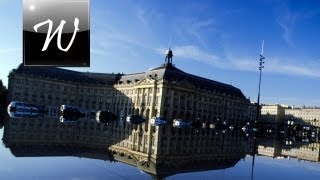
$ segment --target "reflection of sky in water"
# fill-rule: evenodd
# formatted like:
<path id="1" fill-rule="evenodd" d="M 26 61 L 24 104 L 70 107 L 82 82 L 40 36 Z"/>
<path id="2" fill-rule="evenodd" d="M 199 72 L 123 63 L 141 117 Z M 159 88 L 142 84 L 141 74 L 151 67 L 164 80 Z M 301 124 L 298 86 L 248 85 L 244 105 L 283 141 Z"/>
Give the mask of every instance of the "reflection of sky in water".
<path id="1" fill-rule="evenodd" d="M 303 179 L 306 180 L 316 180 L 320 179 L 320 164 L 315 162 L 300 161 L 300 162 L 296 159 L 274 159 L 267 157 L 261 156 L 257 156 L 255 160 L 254 175 L 254 180 L 274 180 L 278 179 L 299 180 Z M 232 168 L 221 170 L 189 173 L 180 174 L 167 178 L 168 180 L 171 179 L 201 179 L 236 180 L 243 180 L 241 179 L 250 180 L 252 157 L 247 156 L 245 160 L 240 161 Z"/>
<path id="2" fill-rule="evenodd" d="M 150 176 L 145 173 L 141 173 L 139 169 L 122 163 L 114 163 L 107 161 L 75 157 L 22 157 L 16 158 L 11 154 L 10 150 L 1 145 L 0 150 L 0 179 L 24 179 L 27 177 L 33 179 L 103 179 L 126 179 L 130 178 L 135 179 L 150 179 Z M 1 128 L 0 133 L 2 139 L 3 130 Z"/>
<path id="3" fill-rule="evenodd" d="M 73 179 L 71 180 L 92 179 L 151 179 L 151 176 L 134 167 L 118 162 L 114 163 L 107 161 L 75 157 L 24 157 L 16 158 L 11 154 L 10 150 L 1 145 L 0 150 L 0 179 L 25 179 L 26 177 L 30 179 Z M 279 179 L 288 179 L 292 180 L 297 179 L 303 179 L 307 180 L 320 179 L 320 164 L 318 163 L 303 161 L 299 161 L 296 159 L 273 159 L 257 155 L 255 163 L 254 179 L 262 180 Z M 245 160 L 240 160 L 234 167 L 223 170 L 217 170 L 197 172 L 180 174 L 171 176 L 165 179 L 224 179 L 228 180 L 241 179 L 250 179 L 251 169 L 252 157 L 246 157 Z M 3 129 L 0 129 L 0 135 L 2 139 Z"/>

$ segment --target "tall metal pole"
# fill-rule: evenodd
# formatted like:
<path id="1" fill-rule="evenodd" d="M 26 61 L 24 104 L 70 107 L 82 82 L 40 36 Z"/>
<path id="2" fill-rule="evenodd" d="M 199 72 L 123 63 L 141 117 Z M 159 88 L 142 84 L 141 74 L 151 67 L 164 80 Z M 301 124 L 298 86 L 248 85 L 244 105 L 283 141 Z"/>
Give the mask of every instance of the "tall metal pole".
<path id="1" fill-rule="evenodd" d="M 255 161 L 256 147 L 255 149 L 256 145 L 256 137 L 253 137 L 253 155 L 252 164 L 251 169 L 252 167 L 251 172 L 251 180 L 253 180 L 254 174 L 254 167 Z"/>
<path id="2" fill-rule="evenodd" d="M 257 107 L 256 119 L 254 125 L 255 127 L 258 121 L 259 121 L 260 113 L 260 93 L 261 83 L 262 69 L 265 67 L 263 66 L 265 57 L 263 55 L 264 41 L 262 41 L 262 48 L 259 61 L 259 86 L 258 90 Z M 256 151 L 256 138 L 254 135 L 253 149 L 253 156 L 252 163 L 251 176 L 251 180 L 253 180 L 254 170 L 255 157 Z"/>
<path id="3" fill-rule="evenodd" d="M 262 61 L 266 58 L 263 55 L 264 40 L 262 43 L 262 49 L 259 61 L 259 86 L 258 91 L 257 106 L 257 110 L 255 124 L 259 121 L 260 113 L 260 93 L 261 83 L 262 69 L 264 68 L 263 63 L 264 65 L 264 61 Z"/>

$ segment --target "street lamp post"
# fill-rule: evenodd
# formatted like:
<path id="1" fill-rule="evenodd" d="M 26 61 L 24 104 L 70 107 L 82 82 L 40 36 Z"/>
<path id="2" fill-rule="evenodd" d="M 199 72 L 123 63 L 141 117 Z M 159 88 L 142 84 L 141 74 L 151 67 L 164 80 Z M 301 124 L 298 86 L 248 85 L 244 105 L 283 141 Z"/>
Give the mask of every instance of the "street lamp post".
<path id="1" fill-rule="evenodd" d="M 263 42 L 262 40 L 262 50 L 260 55 L 259 64 L 259 73 L 260 71 L 259 78 L 259 86 L 258 91 L 257 108 L 256 119 L 254 125 L 255 126 L 259 119 L 260 113 L 260 93 L 261 81 L 262 69 L 264 68 L 263 63 L 264 65 L 264 61 L 262 61 L 266 58 L 263 55 L 264 40 Z M 251 180 L 253 180 L 254 165 L 255 161 L 256 147 L 256 138 L 254 135 L 253 139 L 254 143 L 253 141 L 253 158 L 252 163 L 251 176 Z"/>
<path id="2" fill-rule="evenodd" d="M 260 55 L 259 64 L 259 85 L 258 92 L 257 107 L 257 112 L 256 116 L 255 125 L 258 121 L 260 116 L 260 91 L 261 83 L 262 69 L 264 68 L 263 63 L 264 65 L 264 61 L 262 61 L 266 58 L 263 56 L 263 52 L 264 40 L 262 43 L 262 50 Z"/>

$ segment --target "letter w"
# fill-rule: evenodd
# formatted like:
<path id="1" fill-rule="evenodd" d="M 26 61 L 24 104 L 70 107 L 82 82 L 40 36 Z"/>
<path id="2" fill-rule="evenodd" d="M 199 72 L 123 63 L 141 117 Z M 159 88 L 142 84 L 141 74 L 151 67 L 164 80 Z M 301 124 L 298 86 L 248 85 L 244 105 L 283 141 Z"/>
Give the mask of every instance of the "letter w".
<path id="1" fill-rule="evenodd" d="M 51 36 L 51 32 L 53 24 L 51 20 L 49 18 L 48 20 L 35 25 L 34 28 L 35 31 L 38 32 L 37 30 L 39 27 L 44 25 L 48 23 L 49 25 L 47 34 L 46 39 L 46 40 L 42 49 L 42 51 L 45 51 L 48 47 L 52 39 L 59 30 L 57 41 L 57 45 L 59 49 L 66 52 L 67 51 L 68 51 L 72 44 L 76 35 L 76 34 L 79 30 L 78 26 L 79 24 L 79 19 L 77 18 L 75 18 L 74 23 L 75 28 L 74 31 L 72 38 L 69 43 L 67 47 L 64 50 L 61 46 L 61 36 L 63 28 L 63 27 L 66 22 L 65 20 L 61 20 L 61 22 L 60 24 L 54 33 Z"/>

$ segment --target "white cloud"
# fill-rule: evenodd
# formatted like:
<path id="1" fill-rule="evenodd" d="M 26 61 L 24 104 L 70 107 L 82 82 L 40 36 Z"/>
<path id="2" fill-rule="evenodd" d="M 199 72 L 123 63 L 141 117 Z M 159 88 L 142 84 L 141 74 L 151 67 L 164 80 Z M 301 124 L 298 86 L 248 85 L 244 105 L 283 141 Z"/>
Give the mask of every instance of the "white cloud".
<path id="1" fill-rule="evenodd" d="M 189 59 L 210 65 L 217 68 L 234 70 L 249 71 L 258 72 L 259 62 L 259 57 L 236 57 L 238 56 L 228 54 L 224 57 L 219 56 L 213 53 L 207 52 L 196 46 L 190 45 L 186 45 L 182 46 L 176 46 L 172 48 L 174 56 L 183 59 Z M 297 60 L 293 59 L 283 58 L 273 58 L 275 57 L 268 58 L 268 56 L 265 60 L 265 68 L 262 70 L 266 72 L 285 74 L 290 75 L 302 76 L 313 77 L 320 78 L 320 63 L 305 63 L 310 61 Z M 166 48 L 156 48 L 156 52 L 162 55 L 166 52 Z"/>
<path id="2" fill-rule="evenodd" d="M 209 29 L 213 29 L 218 33 L 215 27 L 215 19 L 211 17 L 200 19 L 196 17 L 177 17 L 170 20 L 170 24 L 174 24 L 173 30 L 175 31 L 174 36 L 179 35 L 180 42 L 173 42 L 173 53 L 177 60 L 191 60 L 210 65 L 210 66 L 225 69 L 258 72 L 259 57 L 247 56 L 240 56 L 227 52 L 215 52 L 211 51 L 206 42 Z M 150 34 L 146 33 L 141 34 L 133 33 L 127 29 L 123 29 L 122 24 L 115 21 L 114 23 L 111 14 L 109 19 L 95 19 L 96 29 L 102 29 L 93 31 L 92 38 L 94 42 L 92 49 L 92 53 L 96 55 L 107 56 L 109 52 L 113 53 L 116 48 L 124 49 L 131 57 L 136 56 L 136 48 L 148 49 L 152 49 L 155 44 Z M 301 60 L 278 57 L 267 57 L 265 67 L 262 71 L 292 75 L 314 77 L 320 77 L 320 63 L 312 64 L 307 64 Z M 134 6 L 132 13 L 133 18 L 131 23 L 138 26 L 145 25 L 140 28 L 147 30 L 154 19 L 161 18 L 161 14 L 152 9 L 148 9 L 138 6 Z M 298 15 L 292 12 L 285 6 L 277 20 L 284 31 L 283 37 L 287 43 L 293 45 L 291 37 Z M 161 47 L 154 50 L 162 56 L 163 56 L 168 47 Z M 239 13 L 237 10 L 235 13 Z"/>
<path id="3" fill-rule="evenodd" d="M 320 77 L 320 71 L 318 70 L 320 67 L 320 62 L 318 63 L 317 61 L 306 59 L 300 59 L 285 57 L 266 57 L 264 66 L 263 71 L 268 72 L 299 76 L 318 77 L 316 78 Z M 253 71 L 257 71 L 259 67 L 259 56 L 255 57 L 238 57 L 230 52 L 226 52 L 226 57 L 230 63 L 230 65 L 229 66 L 233 68 L 238 70 Z"/>
<path id="4" fill-rule="evenodd" d="M 138 20 L 137 24 L 138 23 L 140 23 L 139 26 L 142 26 L 140 25 L 141 23 L 144 29 L 145 30 L 152 31 L 151 28 L 152 23 L 157 22 L 157 27 L 159 22 L 160 23 L 163 20 L 164 14 L 158 11 L 153 8 L 146 8 L 142 7 L 139 5 L 135 4 L 134 7 L 135 5 L 134 12 L 135 10 L 135 15 Z"/>
<path id="5" fill-rule="evenodd" d="M 279 24 L 283 30 L 283 34 L 282 36 L 285 41 L 289 46 L 293 47 L 294 45 L 294 44 L 291 38 L 292 28 L 289 24 L 287 24 L 284 22 L 278 21 Z"/>
<path id="6" fill-rule="evenodd" d="M 96 23 L 98 27 L 96 28 L 97 30 L 92 32 L 91 38 L 93 43 L 91 45 L 91 52 L 96 55 L 103 56 L 107 56 L 113 53 L 118 49 L 123 50 L 123 49 L 130 50 L 130 52 L 134 52 L 134 49 L 139 48 L 149 48 L 143 41 L 137 37 L 133 36 L 130 31 L 126 31 L 122 29 L 115 26 L 108 25 L 104 22 L 100 20 L 96 20 L 95 23 Z"/>
<path id="7" fill-rule="evenodd" d="M 18 51 L 22 51 L 21 48 L 0 48 L 0 54 L 15 53 L 20 52 Z"/>
<path id="8" fill-rule="evenodd" d="M 203 19 L 192 17 L 185 17 L 181 18 L 175 18 L 173 21 L 174 26 L 173 28 L 175 32 L 178 37 L 178 39 L 183 40 L 186 42 L 192 42 L 199 43 L 204 47 L 208 46 L 206 40 L 209 35 L 213 33 L 212 31 L 217 31 L 215 27 L 215 22 L 214 18 L 209 18 Z"/>
<path id="9" fill-rule="evenodd" d="M 105 56 L 104 57 L 110 54 L 109 53 L 109 52 L 104 50 L 103 48 L 92 48 L 91 46 L 90 50 L 90 54 L 91 53 L 95 55 Z"/>
<path id="10" fill-rule="evenodd" d="M 292 35 L 294 27 L 295 27 L 296 21 L 298 17 L 298 14 L 291 11 L 290 10 L 287 6 L 288 5 L 283 5 L 279 10 L 279 14 L 277 18 L 277 22 L 283 30 L 283 34 L 282 36 L 284 40 L 289 46 L 294 47 L 294 43 L 292 39 Z"/>
<path id="11" fill-rule="evenodd" d="M 320 64 L 319 63 L 315 63 L 309 64 L 304 62 L 310 62 L 310 59 L 309 61 L 290 59 L 292 60 L 285 60 L 288 58 L 269 58 L 271 59 L 266 59 L 265 70 L 271 72 L 275 72 L 285 74 L 303 76 L 316 77 L 320 77 L 320 72 L 318 69 L 320 68 Z"/>
<path id="12" fill-rule="evenodd" d="M 187 45 L 183 46 L 176 46 L 172 48 L 173 54 L 174 56 L 186 59 L 191 59 L 200 62 L 208 64 L 216 67 L 223 68 L 227 65 L 226 63 L 222 61 L 219 57 L 211 53 L 206 52 L 200 49 L 199 47 L 191 45 Z M 165 48 L 157 48 L 156 50 L 158 53 L 163 55 L 166 50 Z"/>
<path id="13" fill-rule="evenodd" d="M 146 11 L 144 9 L 140 8 L 139 8 L 136 15 L 139 21 L 142 22 L 143 25 L 148 26 L 148 22 L 145 16 L 146 16 Z"/>
<path id="14" fill-rule="evenodd" d="M 228 62 L 230 63 L 229 67 L 230 65 L 232 68 L 232 69 L 248 71 L 256 71 L 258 68 L 258 61 L 256 59 L 258 58 L 251 58 L 235 57 L 228 57 L 227 55 Z"/>

